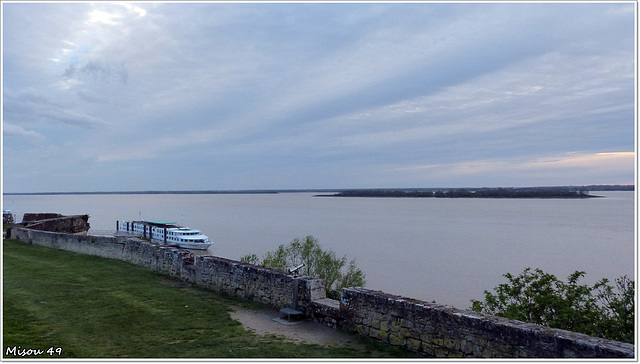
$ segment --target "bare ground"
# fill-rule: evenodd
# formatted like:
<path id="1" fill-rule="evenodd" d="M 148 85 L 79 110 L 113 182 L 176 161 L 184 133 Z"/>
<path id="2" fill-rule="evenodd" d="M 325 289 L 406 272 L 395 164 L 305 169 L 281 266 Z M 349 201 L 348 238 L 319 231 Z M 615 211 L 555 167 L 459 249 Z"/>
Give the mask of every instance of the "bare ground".
<path id="1" fill-rule="evenodd" d="M 293 342 L 315 344 L 327 346 L 344 346 L 356 348 L 364 348 L 363 344 L 359 341 L 357 337 L 312 321 L 305 320 L 291 324 L 287 322 L 283 325 L 282 320 L 274 321 L 274 319 L 280 319 L 279 310 L 266 308 L 260 309 L 251 309 L 238 306 L 233 306 L 230 314 L 233 319 L 240 322 L 246 330 L 252 331 L 258 335 L 265 335 L 270 334 L 283 337 Z M 204 291 L 196 288 L 191 285 L 169 278 L 159 278 L 157 281 L 162 284 L 180 287 L 184 290 L 191 293 L 202 294 L 208 294 Z"/>
<path id="2" fill-rule="evenodd" d="M 333 328 L 328 327 L 316 322 L 306 320 L 290 324 L 288 323 L 284 324 L 273 319 L 279 319 L 279 312 L 276 310 L 265 309 L 259 310 L 255 310 L 238 307 L 234 307 L 234 309 L 230 314 L 232 318 L 242 323 L 244 328 L 254 332 L 258 335 L 263 335 L 270 334 L 282 336 L 291 341 L 330 346 L 339 346 L 362 347 L 357 338 Z"/>

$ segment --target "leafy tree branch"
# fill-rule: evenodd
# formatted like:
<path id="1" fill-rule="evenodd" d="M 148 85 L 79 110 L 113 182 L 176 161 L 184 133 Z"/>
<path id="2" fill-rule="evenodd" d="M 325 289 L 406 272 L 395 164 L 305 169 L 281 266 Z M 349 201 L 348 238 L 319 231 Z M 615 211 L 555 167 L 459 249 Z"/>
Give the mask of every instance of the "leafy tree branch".
<path id="1" fill-rule="evenodd" d="M 635 283 L 625 276 L 615 279 L 616 287 L 611 286 L 605 277 L 592 286 L 579 283 L 580 278 L 584 277 L 586 273 L 582 271 L 576 271 L 568 276 L 566 283 L 538 268 L 534 270 L 527 268 L 518 277 L 506 272 L 503 276 L 509 281 L 494 288 L 494 293 L 484 290 L 484 301 L 472 300 L 472 310 L 509 318 L 609 339 L 632 343 L 634 339 L 634 303 Z"/>
<path id="2" fill-rule="evenodd" d="M 366 282 L 364 272 L 357 267 L 354 259 L 348 262 L 346 256 L 338 257 L 334 251 L 330 249 L 326 250 L 322 249 L 317 239 L 312 236 L 307 236 L 303 239 L 295 238 L 289 245 L 280 244 L 276 250 L 266 252 L 261 262 L 255 253 L 243 256 L 240 261 L 284 271 L 288 268 L 304 264 L 299 273 L 324 280 L 328 297 L 338 298 L 340 289 L 347 287 L 364 286 Z"/>

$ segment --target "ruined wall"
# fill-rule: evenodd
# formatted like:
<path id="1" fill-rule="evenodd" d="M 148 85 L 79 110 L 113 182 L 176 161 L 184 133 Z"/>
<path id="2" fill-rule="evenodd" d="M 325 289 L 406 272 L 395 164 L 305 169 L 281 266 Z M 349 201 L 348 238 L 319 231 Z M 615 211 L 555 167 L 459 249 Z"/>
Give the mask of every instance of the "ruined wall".
<path id="1" fill-rule="evenodd" d="M 39 221 L 42 220 L 57 218 L 64 217 L 64 215 L 57 213 L 25 213 L 22 219 L 22 223 Z"/>
<path id="2" fill-rule="evenodd" d="M 73 234 L 80 233 L 86 233 L 90 228 L 90 224 L 88 223 L 89 215 L 80 215 L 66 216 L 54 213 L 25 213 L 22 222 L 15 225 L 17 225 L 36 230 L 55 232 L 69 233 Z"/>
<path id="3" fill-rule="evenodd" d="M 634 345 L 591 337 L 585 335 L 458 309 L 362 288 L 348 288 L 341 290 L 341 301 L 326 299 L 324 281 L 310 277 L 289 275 L 283 272 L 213 256 L 194 256 L 188 251 L 130 238 L 87 236 L 40 231 L 14 226 L 6 232 L 9 238 L 33 244 L 124 261 L 204 287 L 224 292 L 275 307 L 296 307 L 310 317 L 329 326 L 342 328 L 386 343 L 413 351 L 424 357 L 533 358 L 634 357 Z"/>

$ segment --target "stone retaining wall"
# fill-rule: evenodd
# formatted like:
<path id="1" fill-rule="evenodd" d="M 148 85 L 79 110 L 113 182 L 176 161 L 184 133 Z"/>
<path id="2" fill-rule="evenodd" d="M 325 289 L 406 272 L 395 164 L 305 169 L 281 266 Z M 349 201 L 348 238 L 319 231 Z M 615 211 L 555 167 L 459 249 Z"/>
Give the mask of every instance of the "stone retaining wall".
<path id="1" fill-rule="evenodd" d="M 517 357 L 530 358 L 635 357 L 634 345 L 596 338 L 585 335 L 458 309 L 362 288 L 347 288 L 342 290 L 340 302 L 326 298 L 324 281 L 310 277 L 289 275 L 283 272 L 213 256 L 194 256 L 191 252 L 131 238 L 86 236 L 33 230 L 13 225 L 7 232 L 8 237 L 31 244 L 124 261 L 204 287 L 224 292 L 277 308 L 288 307 L 296 308 L 317 321 L 329 326 L 341 328 L 415 352 L 424 357 L 441 357 L 510 358 Z"/>

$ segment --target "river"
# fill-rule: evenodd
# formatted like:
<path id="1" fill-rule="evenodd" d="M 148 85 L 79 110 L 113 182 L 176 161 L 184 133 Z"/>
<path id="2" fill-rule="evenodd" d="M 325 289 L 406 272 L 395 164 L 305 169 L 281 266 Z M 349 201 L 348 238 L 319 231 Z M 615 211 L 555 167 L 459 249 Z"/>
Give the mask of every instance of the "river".
<path id="1" fill-rule="evenodd" d="M 518 275 L 525 267 L 540 268 L 564 280 L 575 270 L 587 271 L 583 283 L 592 283 L 606 276 L 611 280 L 624 274 L 634 277 L 635 257 L 634 214 L 634 192 L 593 192 L 606 197 L 593 199 L 491 199 L 314 197 L 313 193 L 249 194 L 154 194 L 92 195 L 3 195 L 3 208 L 12 210 L 19 221 L 25 212 L 56 212 L 64 214 L 89 214 L 92 230 L 115 230 L 115 220 L 147 219 L 175 221 L 179 224 L 199 228 L 215 242 L 207 253 L 236 260 L 245 254 L 256 253 L 259 257 L 298 236 L 314 235 L 322 246 L 350 259 L 355 258 L 357 264 L 366 274 L 367 288 L 463 308 L 470 307 L 470 299 L 482 299 L 484 291 L 506 281 L 501 275 L 508 272 Z"/>

